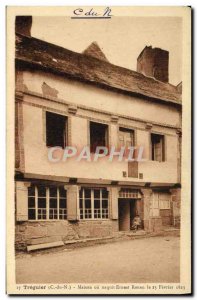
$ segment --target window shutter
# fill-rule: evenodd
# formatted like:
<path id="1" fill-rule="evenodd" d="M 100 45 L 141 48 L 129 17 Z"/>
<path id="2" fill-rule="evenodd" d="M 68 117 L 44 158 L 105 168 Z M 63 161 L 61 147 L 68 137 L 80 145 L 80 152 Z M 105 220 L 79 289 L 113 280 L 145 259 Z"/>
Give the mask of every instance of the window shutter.
<path id="1" fill-rule="evenodd" d="M 78 212 L 78 206 L 79 194 L 79 190 L 77 185 L 71 185 L 73 186 L 69 186 L 65 189 L 67 189 L 67 220 L 74 221 L 79 219 Z"/>
<path id="2" fill-rule="evenodd" d="M 30 185 L 29 183 L 21 182 L 16 182 L 16 220 L 19 221 L 27 221 L 28 219 L 28 186 Z"/>
<path id="3" fill-rule="evenodd" d="M 170 205 L 171 195 L 168 193 L 161 193 L 159 196 L 159 201 L 160 209 L 170 209 Z"/>
<path id="4" fill-rule="evenodd" d="M 138 162 L 136 161 L 130 161 L 132 162 L 128 162 L 128 177 L 138 178 Z"/>
<path id="5" fill-rule="evenodd" d="M 153 196 L 152 202 L 153 201 L 152 205 L 152 209 L 153 215 L 154 217 L 158 217 L 159 215 L 159 195 L 158 193 L 154 193 Z"/>
<path id="6" fill-rule="evenodd" d="M 111 187 L 110 192 L 110 196 L 111 212 L 111 218 L 115 220 L 116 219 L 118 219 L 118 201 L 119 193 L 119 189 L 115 187 Z"/>

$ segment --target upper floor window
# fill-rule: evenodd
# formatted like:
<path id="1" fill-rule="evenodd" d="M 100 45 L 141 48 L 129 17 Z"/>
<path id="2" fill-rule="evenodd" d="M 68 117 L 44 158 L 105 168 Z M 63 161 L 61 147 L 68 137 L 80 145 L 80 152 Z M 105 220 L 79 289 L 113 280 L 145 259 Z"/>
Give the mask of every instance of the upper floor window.
<path id="1" fill-rule="evenodd" d="M 56 187 L 34 186 L 32 186 L 28 188 L 28 219 L 31 220 L 62 220 L 67 218 L 67 198 L 66 191 L 63 186 L 58 188 Z"/>
<path id="2" fill-rule="evenodd" d="M 67 144 L 67 119 L 65 116 L 54 113 L 48 112 L 46 112 L 46 145 L 49 147 L 54 147 L 58 146 L 64 148 Z"/>
<path id="3" fill-rule="evenodd" d="M 98 146 L 103 146 L 107 147 L 108 145 L 108 126 L 104 124 L 92 122 L 90 122 L 90 149 L 91 153 L 95 153 L 97 145 Z"/>
<path id="4" fill-rule="evenodd" d="M 155 134 L 151 134 L 151 158 L 153 161 L 157 161 L 161 162 L 165 160 L 165 156 L 164 137 L 163 135 Z"/>
<path id="5" fill-rule="evenodd" d="M 80 219 L 106 219 L 110 216 L 108 216 L 109 212 L 108 203 L 108 191 L 105 189 L 98 189 L 82 188 L 80 191 L 79 195 L 79 199 L 80 203 L 79 202 L 80 212 Z"/>
<path id="6" fill-rule="evenodd" d="M 119 146 L 121 147 L 123 146 L 128 148 L 129 147 L 135 146 L 134 145 L 134 130 L 123 128 L 120 127 L 119 130 Z"/>

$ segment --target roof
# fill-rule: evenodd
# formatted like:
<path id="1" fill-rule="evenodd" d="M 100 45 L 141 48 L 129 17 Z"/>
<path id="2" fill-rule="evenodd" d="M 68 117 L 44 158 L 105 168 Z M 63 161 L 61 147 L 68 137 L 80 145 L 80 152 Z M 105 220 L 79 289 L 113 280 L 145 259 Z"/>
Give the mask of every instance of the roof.
<path id="1" fill-rule="evenodd" d="M 90 43 L 92 44 L 88 46 L 89 47 L 85 49 L 82 53 L 86 55 L 91 56 L 104 61 L 109 62 L 97 43 L 98 42 L 92 42 L 94 43 Z"/>
<path id="2" fill-rule="evenodd" d="M 161 82 L 134 71 L 118 66 L 112 64 L 107 61 L 102 60 L 83 53 L 77 53 L 53 44 L 32 37 L 28 37 L 17 33 L 16 38 L 16 63 L 18 64 L 40 69 L 85 82 L 95 84 L 103 88 L 111 89 L 131 95 L 142 96 L 154 100 L 167 102 L 181 105 L 181 94 L 176 87 L 168 83 Z"/>

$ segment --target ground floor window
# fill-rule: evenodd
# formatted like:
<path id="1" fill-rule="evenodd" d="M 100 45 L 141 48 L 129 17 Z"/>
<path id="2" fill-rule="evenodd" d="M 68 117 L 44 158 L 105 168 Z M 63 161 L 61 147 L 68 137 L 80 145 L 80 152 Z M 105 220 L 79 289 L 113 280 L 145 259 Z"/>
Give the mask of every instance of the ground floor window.
<path id="1" fill-rule="evenodd" d="M 81 189 L 79 193 L 79 198 L 80 204 L 79 202 L 80 212 L 80 219 L 107 219 L 109 216 L 108 192 L 106 189 L 86 188 L 81 188 Z"/>
<path id="2" fill-rule="evenodd" d="M 171 198 L 171 194 L 169 193 L 165 193 L 165 192 L 163 193 L 155 193 L 154 192 L 153 197 L 150 203 L 150 208 L 152 213 L 153 214 L 151 215 L 156 217 L 160 215 L 160 210 L 170 209 Z"/>
<path id="3" fill-rule="evenodd" d="M 28 188 L 28 219 L 31 220 L 62 220 L 67 219 L 67 203 L 66 190 L 62 187 L 56 187 L 36 186 L 32 186 Z"/>
<path id="4" fill-rule="evenodd" d="M 167 193 L 161 193 L 159 197 L 159 203 L 160 209 L 167 209 L 167 210 L 171 208 L 170 206 L 171 198 L 171 194 Z"/>

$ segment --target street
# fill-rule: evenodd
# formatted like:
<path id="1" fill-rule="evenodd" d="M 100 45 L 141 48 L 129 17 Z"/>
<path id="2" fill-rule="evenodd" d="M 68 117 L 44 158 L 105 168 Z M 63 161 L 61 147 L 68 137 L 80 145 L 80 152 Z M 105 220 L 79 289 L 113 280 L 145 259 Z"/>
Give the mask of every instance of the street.
<path id="1" fill-rule="evenodd" d="M 96 245 L 83 248 L 73 249 L 66 249 L 51 253 L 28 254 L 16 257 L 16 282 L 19 283 L 144 283 L 159 282 L 163 283 L 174 282 L 179 282 L 180 255 L 179 250 L 179 237 L 171 236 L 165 236 L 161 237 L 152 237 L 133 240 L 121 241 L 100 245 Z"/>

